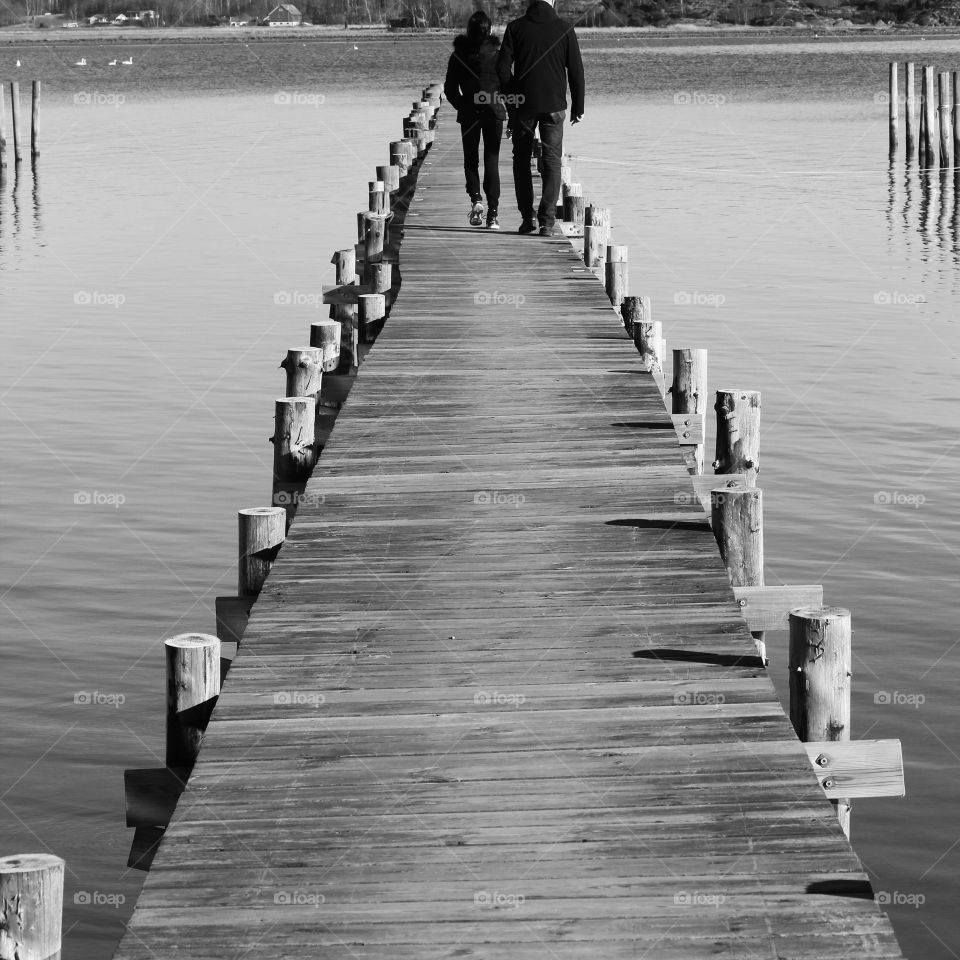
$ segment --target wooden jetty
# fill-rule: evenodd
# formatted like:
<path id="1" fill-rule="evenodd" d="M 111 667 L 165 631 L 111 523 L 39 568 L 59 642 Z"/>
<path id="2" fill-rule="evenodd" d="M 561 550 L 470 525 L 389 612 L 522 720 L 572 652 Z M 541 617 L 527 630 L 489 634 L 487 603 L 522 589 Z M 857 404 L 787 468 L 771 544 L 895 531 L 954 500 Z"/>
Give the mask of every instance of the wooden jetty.
<path id="1" fill-rule="evenodd" d="M 893 958 L 901 955 L 887 918 L 875 905 L 870 884 L 772 687 L 697 496 L 656 376 L 646 370 L 600 282 L 567 240 L 516 235 L 504 197 L 501 233 L 468 227 L 459 142 L 450 111 L 443 109 L 404 225 L 400 294 L 343 407 L 252 614 L 204 738 L 196 765 L 160 847 L 117 955 L 118 960 L 229 957 L 542 960 L 745 958 Z"/>

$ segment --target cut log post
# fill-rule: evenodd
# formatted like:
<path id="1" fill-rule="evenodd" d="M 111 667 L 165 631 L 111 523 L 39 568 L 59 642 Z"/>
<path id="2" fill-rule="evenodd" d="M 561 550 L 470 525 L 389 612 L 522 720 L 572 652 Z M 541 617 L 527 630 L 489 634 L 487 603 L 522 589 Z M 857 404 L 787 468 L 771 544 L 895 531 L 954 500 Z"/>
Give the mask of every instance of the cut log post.
<path id="1" fill-rule="evenodd" d="M 633 326 L 633 338 L 635 346 L 640 354 L 644 369 L 662 378 L 664 366 L 662 330 L 661 321 L 635 320 Z"/>
<path id="2" fill-rule="evenodd" d="M 389 193 L 396 192 L 399 188 L 401 175 L 399 166 L 395 161 L 387 165 L 377 165 L 376 170 L 377 180 L 383 181 L 385 190 Z"/>
<path id="3" fill-rule="evenodd" d="M 314 436 L 315 430 L 315 400 L 311 397 L 285 397 L 276 400 L 275 407 L 274 460 L 274 484 L 292 484 L 305 482 L 309 477 L 316 460 Z"/>
<path id="4" fill-rule="evenodd" d="M 610 212 L 608 208 L 591 205 L 585 208 L 584 231 L 584 261 L 589 268 L 594 269 L 603 266 L 606 247 L 610 237 Z"/>
<path id="5" fill-rule="evenodd" d="M 924 141 L 925 165 L 930 168 L 938 166 L 939 152 L 938 143 L 939 139 L 936 106 L 936 87 L 934 81 L 934 68 L 930 66 L 924 66 Z"/>
<path id="6" fill-rule="evenodd" d="M 0 168 L 7 167 L 7 138 L 5 98 L 3 85 L 0 83 Z"/>
<path id="7" fill-rule="evenodd" d="M 392 269 L 392 263 L 385 261 L 377 263 L 371 264 L 368 273 L 367 285 L 370 292 L 384 294 L 387 311 L 391 305 Z"/>
<path id="8" fill-rule="evenodd" d="M 14 148 L 14 158 L 16 164 L 22 161 L 22 134 L 20 114 L 20 91 L 18 82 L 14 81 L 11 84 L 11 101 L 12 121 Z"/>
<path id="9" fill-rule="evenodd" d="M 625 296 L 620 307 L 621 316 L 627 334 L 635 339 L 635 326 L 639 323 L 648 323 L 652 321 L 651 310 L 651 301 L 649 297 L 639 296 Z"/>
<path id="10" fill-rule="evenodd" d="M 193 633 L 180 635 L 165 641 L 167 690 L 166 767 L 192 767 L 198 754 L 203 735 L 220 690 L 220 641 L 213 635 Z"/>
<path id="11" fill-rule="evenodd" d="M 284 542 L 286 531 L 286 511 L 281 507 L 271 507 L 242 508 L 238 513 L 238 593 L 240 597 L 251 599 L 259 594 L 280 548 Z"/>
<path id="12" fill-rule="evenodd" d="M 381 214 L 366 212 L 364 216 L 364 283 L 369 285 L 371 281 L 370 270 L 371 265 L 382 261 L 386 234 L 387 218 Z"/>
<path id="13" fill-rule="evenodd" d="M 954 161 L 960 166 L 960 72 L 954 71 L 952 75 L 952 112 L 953 150 Z"/>
<path id="14" fill-rule="evenodd" d="M 761 397 L 760 391 L 723 389 L 716 392 L 716 436 L 715 459 L 712 464 L 716 474 L 744 474 L 747 478 L 747 486 L 754 486 L 760 469 L 759 452 Z"/>
<path id="15" fill-rule="evenodd" d="M 358 279 L 356 269 L 356 261 L 355 248 L 336 250 L 331 259 L 331 263 L 335 265 L 335 281 L 337 285 L 342 285 L 355 283 Z"/>
<path id="16" fill-rule="evenodd" d="M 311 323 L 310 345 L 321 350 L 321 368 L 324 373 L 336 371 L 339 365 L 339 361 L 341 330 L 341 322 L 329 320 Z"/>
<path id="17" fill-rule="evenodd" d="M 939 126 L 940 137 L 939 150 L 941 166 L 948 168 L 953 165 L 953 127 L 951 114 L 950 91 L 950 73 L 941 71 L 938 76 Z"/>
<path id="18" fill-rule="evenodd" d="M 289 349 L 286 356 L 280 365 L 286 372 L 286 395 L 290 397 L 318 397 L 321 389 L 322 367 L 322 354 L 319 348 L 310 347 L 297 349 Z"/>
<path id="19" fill-rule="evenodd" d="M 916 157 L 917 146 L 916 127 L 915 73 L 915 65 L 912 61 L 905 64 L 905 154 L 908 162 L 912 162 Z"/>
<path id="20" fill-rule="evenodd" d="M 898 62 L 891 62 L 889 66 L 889 151 L 891 156 L 895 155 L 898 146 L 899 128 L 898 112 L 899 108 L 898 95 Z"/>
<path id="21" fill-rule="evenodd" d="M 395 165 L 398 169 L 400 177 L 406 176 L 409 168 L 409 156 L 406 141 L 391 141 L 389 149 L 389 157 L 391 165 Z"/>
<path id="22" fill-rule="evenodd" d="M 790 717 L 800 741 L 846 741 L 850 739 L 851 687 L 851 618 L 848 610 L 837 607 L 797 608 L 790 613 L 789 665 Z M 850 801 L 846 797 L 833 801 L 841 825 L 848 837 L 850 826 Z"/>
<path id="23" fill-rule="evenodd" d="M 707 350 L 699 348 L 679 348 L 673 350 L 673 378 L 670 390 L 672 401 L 672 414 L 697 414 L 704 418 L 707 401 Z M 699 475 L 703 474 L 704 448 L 702 442 L 686 449 L 691 451 L 692 461 L 687 464 L 691 473 Z"/>
<path id="24" fill-rule="evenodd" d="M 605 286 L 606 292 L 615 310 L 619 312 L 621 303 L 628 290 L 628 247 L 624 245 L 616 245 L 608 244 L 606 248 L 605 275 Z"/>
<path id="25" fill-rule="evenodd" d="M 577 183 L 570 183 L 562 187 L 563 208 L 564 212 L 563 220 L 574 225 L 573 235 L 577 236 L 582 235 L 583 230 L 585 209 L 582 185 Z"/>
<path id="26" fill-rule="evenodd" d="M 60 858 L 49 854 L 21 854 L 0 858 L 0 960 L 43 960 L 60 956 L 62 933 L 63 891 L 65 862 Z"/>
<path id="27" fill-rule="evenodd" d="M 356 308 L 351 308 L 351 313 L 343 318 L 340 323 L 340 330 L 339 361 L 337 369 L 338 374 L 354 375 L 358 372 L 359 360 L 359 351 L 358 316 Z"/>
<path id="28" fill-rule="evenodd" d="M 32 85 L 31 116 L 31 157 L 36 158 L 39 154 L 39 114 L 41 95 L 41 80 L 33 80 Z"/>
<path id="29" fill-rule="evenodd" d="M 383 180 L 377 180 L 368 182 L 368 193 L 369 211 L 385 217 L 389 212 L 389 193 L 386 189 Z"/>
<path id="30" fill-rule="evenodd" d="M 386 296 L 382 293 L 360 294 L 358 304 L 359 338 L 362 343 L 371 343 L 375 338 L 381 323 L 386 314 Z"/>
<path id="31" fill-rule="evenodd" d="M 918 163 L 921 168 L 926 166 L 926 73 L 921 68 L 920 83 L 919 112 L 918 134 L 919 136 L 918 145 Z"/>

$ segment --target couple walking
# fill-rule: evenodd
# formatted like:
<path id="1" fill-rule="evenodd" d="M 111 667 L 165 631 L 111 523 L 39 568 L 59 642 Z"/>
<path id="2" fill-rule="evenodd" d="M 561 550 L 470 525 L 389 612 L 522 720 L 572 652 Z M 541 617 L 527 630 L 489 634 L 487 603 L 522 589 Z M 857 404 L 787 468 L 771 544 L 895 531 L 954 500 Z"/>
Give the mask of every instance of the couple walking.
<path id="1" fill-rule="evenodd" d="M 491 33 L 491 21 L 482 10 L 471 15 L 466 33 L 455 38 L 444 85 L 445 96 L 457 112 L 462 138 L 467 191 L 472 205 L 468 221 L 477 227 L 484 223 L 483 195 L 487 200 L 486 227 L 499 230 L 498 210 L 500 197 L 499 152 L 505 120 L 513 142 L 513 171 L 517 203 L 521 217 L 520 234 L 528 234 L 553 235 L 560 186 L 563 128 L 567 105 L 566 91 L 569 84 L 571 100 L 571 123 L 578 123 L 584 113 L 584 75 L 579 45 L 573 27 L 555 15 L 554 0 L 532 0 L 524 15 L 508 24 L 502 43 Z M 542 186 L 540 203 L 535 211 L 531 161 L 534 140 L 538 127 L 542 148 Z M 483 143 L 483 172 L 482 193 L 479 169 L 481 139 Z"/>

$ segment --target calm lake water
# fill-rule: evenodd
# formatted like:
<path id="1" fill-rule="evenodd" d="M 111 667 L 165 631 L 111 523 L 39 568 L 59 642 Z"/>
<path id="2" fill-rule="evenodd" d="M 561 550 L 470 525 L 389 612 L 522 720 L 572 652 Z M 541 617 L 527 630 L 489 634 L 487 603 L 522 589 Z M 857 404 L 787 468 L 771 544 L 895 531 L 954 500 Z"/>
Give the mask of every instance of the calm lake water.
<path id="1" fill-rule="evenodd" d="M 0 677 L 0 853 L 51 850 L 67 859 L 65 958 L 109 958 L 143 878 L 125 865 L 133 832 L 124 826 L 123 770 L 163 765 L 163 639 L 185 630 L 214 630 L 214 597 L 235 592 L 236 509 L 269 502 L 273 398 L 283 390 L 278 362 L 324 311 L 312 305 L 332 278 L 331 252 L 352 242 L 367 183 L 401 131 L 401 116 L 425 83 L 442 77 L 448 40 L 97 45 L 0 46 L 0 78 L 44 79 L 43 155 L 0 186 L 0 306 L 2 310 L 2 575 L 5 620 Z M 650 294 L 669 344 L 709 347 L 711 385 L 762 390 L 767 583 L 823 583 L 827 601 L 854 613 L 854 736 L 903 739 L 908 798 L 855 802 L 852 841 L 889 907 L 906 955 L 917 960 L 956 958 L 960 937 L 960 845 L 956 695 L 960 674 L 956 589 L 960 525 L 957 512 L 958 188 L 950 174 L 925 181 L 886 158 L 886 63 L 895 57 L 960 69 L 960 41 L 719 41 L 589 38 L 583 42 L 588 80 L 587 116 L 564 143 L 587 194 L 613 208 L 615 238 L 630 245 L 631 290 Z M 785 635 L 768 636 L 772 675 L 784 690 Z M 501 221 L 512 230 L 516 218 L 505 200 Z"/>

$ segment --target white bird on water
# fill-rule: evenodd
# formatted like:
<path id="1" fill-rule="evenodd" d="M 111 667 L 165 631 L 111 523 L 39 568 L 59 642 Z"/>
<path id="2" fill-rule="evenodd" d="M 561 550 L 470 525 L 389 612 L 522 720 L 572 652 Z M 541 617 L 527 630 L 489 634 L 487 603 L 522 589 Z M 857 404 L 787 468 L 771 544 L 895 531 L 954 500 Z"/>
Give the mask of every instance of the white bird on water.
<path id="1" fill-rule="evenodd" d="M 354 45 L 353 48 L 355 51 L 360 49 L 359 48 L 357 45 L 356 45 Z"/>
<path id="2" fill-rule="evenodd" d="M 16 61 L 16 67 L 19 68 L 22 66 L 21 62 L 18 58 Z"/>
<path id="3" fill-rule="evenodd" d="M 132 56 L 127 59 L 125 59 L 121 61 L 122 65 L 132 65 L 133 63 L 133 58 Z"/>
<path id="4" fill-rule="evenodd" d="M 86 66 L 87 62 L 86 58 L 80 58 L 82 59 L 78 61 L 73 65 L 78 66 Z"/>
<path id="5" fill-rule="evenodd" d="M 118 61 L 116 59 L 112 59 L 114 60 L 109 61 L 108 66 L 113 66 L 117 65 Z"/>

